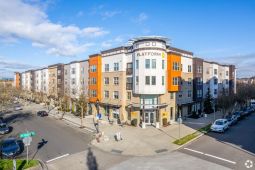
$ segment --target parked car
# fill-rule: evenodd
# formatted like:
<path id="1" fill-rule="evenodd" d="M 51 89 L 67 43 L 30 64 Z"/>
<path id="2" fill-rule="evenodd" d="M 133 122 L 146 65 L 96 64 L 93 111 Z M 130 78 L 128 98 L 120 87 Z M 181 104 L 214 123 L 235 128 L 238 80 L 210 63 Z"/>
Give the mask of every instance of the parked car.
<path id="1" fill-rule="evenodd" d="M 236 124 L 237 122 L 237 117 L 234 115 L 228 115 L 227 117 L 226 115 L 227 122 L 228 120 L 228 125 L 230 126 Z"/>
<path id="2" fill-rule="evenodd" d="M 44 116 L 48 116 L 48 113 L 45 111 L 38 111 L 37 114 L 37 116 L 44 117 Z"/>
<path id="3" fill-rule="evenodd" d="M 22 110 L 22 107 L 18 106 L 17 106 L 13 109 L 16 111 Z"/>
<path id="4" fill-rule="evenodd" d="M 232 114 L 233 115 L 234 115 L 238 121 L 241 117 L 241 112 L 239 111 L 237 111 Z"/>
<path id="5" fill-rule="evenodd" d="M 210 131 L 218 132 L 222 132 L 222 133 L 226 131 L 229 127 L 227 119 L 218 119 L 212 124 L 210 129 L 212 130 Z"/>
<path id="6" fill-rule="evenodd" d="M 9 132 L 9 128 L 6 123 L 0 123 L 0 134 L 3 134 L 1 135 L 8 133 Z"/>
<path id="7" fill-rule="evenodd" d="M 1 143 L 1 155 L 2 157 L 6 157 L 8 158 L 12 157 L 16 155 L 20 152 L 21 149 L 19 145 L 17 140 L 14 138 L 6 138 L 8 139 L 4 139 Z"/>

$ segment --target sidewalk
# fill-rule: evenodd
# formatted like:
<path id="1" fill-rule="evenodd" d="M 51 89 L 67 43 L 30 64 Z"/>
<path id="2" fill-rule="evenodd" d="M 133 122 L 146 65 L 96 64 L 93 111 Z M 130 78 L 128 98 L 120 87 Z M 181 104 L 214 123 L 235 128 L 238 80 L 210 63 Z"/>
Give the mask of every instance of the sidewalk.
<path id="1" fill-rule="evenodd" d="M 214 115 L 211 114 L 206 117 L 204 117 L 197 119 L 188 118 L 180 125 L 176 123 L 171 125 L 167 127 L 161 127 L 159 130 L 152 126 L 147 126 L 145 130 L 139 127 L 135 127 L 129 126 L 121 127 L 118 125 L 100 124 L 100 131 L 104 135 L 100 138 L 100 142 L 94 139 L 91 144 L 101 149 L 108 152 L 116 153 L 124 155 L 145 156 L 155 155 L 161 153 L 168 152 L 178 149 L 179 145 L 172 144 L 175 140 L 195 132 L 199 129 L 213 122 L 214 120 Z M 123 140 L 116 142 L 114 136 L 117 132 L 121 132 Z M 220 118 L 222 114 L 218 111 L 215 115 L 216 118 Z M 180 134 L 178 133 L 180 128 Z"/>

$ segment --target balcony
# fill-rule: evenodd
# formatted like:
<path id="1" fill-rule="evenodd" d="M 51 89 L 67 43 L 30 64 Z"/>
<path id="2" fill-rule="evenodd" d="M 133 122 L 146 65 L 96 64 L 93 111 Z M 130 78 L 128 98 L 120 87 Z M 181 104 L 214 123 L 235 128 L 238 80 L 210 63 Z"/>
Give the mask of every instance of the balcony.
<path id="1" fill-rule="evenodd" d="M 131 75 L 133 73 L 133 69 L 132 68 L 128 68 L 127 67 L 126 72 L 127 75 Z"/>
<path id="2" fill-rule="evenodd" d="M 126 86 L 126 90 L 132 90 L 133 89 L 132 84 L 133 83 L 127 83 Z"/>

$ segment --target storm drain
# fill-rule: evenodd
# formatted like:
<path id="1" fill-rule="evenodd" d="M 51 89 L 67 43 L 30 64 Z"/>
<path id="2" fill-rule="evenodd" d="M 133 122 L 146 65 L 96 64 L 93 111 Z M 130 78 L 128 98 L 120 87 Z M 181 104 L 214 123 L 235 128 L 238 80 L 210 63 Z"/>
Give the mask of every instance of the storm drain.
<path id="1" fill-rule="evenodd" d="M 113 149 L 111 151 L 112 153 L 116 153 L 120 154 L 124 151 Z"/>
<path id="2" fill-rule="evenodd" d="M 160 153 L 168 151 L 167 149 L 158 149 L 160 150 L 155 150 L 156 153 Z"/>

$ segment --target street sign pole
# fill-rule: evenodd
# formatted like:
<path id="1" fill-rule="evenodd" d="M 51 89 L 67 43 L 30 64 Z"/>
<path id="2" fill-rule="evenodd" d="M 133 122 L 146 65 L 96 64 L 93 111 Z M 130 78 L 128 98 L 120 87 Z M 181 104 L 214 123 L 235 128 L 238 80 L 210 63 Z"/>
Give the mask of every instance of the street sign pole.
<path id="1" fill-rule="evenodd" d="M 16 170 L 16 161 L 14 157 L 13 162 L 13 170 Z"/>

